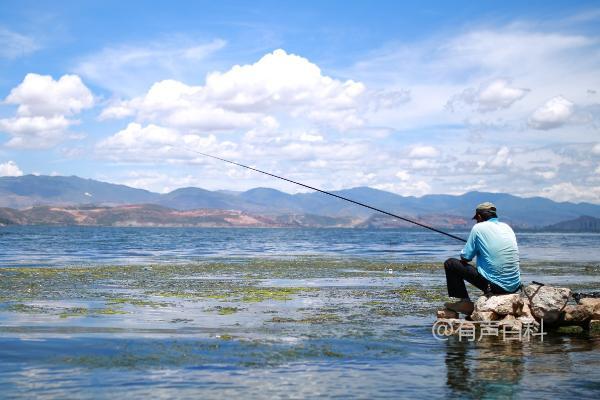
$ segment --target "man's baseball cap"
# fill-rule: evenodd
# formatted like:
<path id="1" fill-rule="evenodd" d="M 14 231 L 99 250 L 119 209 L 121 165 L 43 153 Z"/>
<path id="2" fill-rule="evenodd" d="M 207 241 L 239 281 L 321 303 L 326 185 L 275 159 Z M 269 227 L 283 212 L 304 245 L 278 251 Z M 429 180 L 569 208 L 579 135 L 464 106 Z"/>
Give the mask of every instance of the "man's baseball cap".
<path id="1" fill-rule="evenodd" d="M 496 207 L 493 203 L 489 202 L 485 202 L 480 204 L 476 207 L 476 212 L 472 219 L 476 219 L 476 216 L 478 212 L 483 211 L 491 211 L 496 212 Z"/>

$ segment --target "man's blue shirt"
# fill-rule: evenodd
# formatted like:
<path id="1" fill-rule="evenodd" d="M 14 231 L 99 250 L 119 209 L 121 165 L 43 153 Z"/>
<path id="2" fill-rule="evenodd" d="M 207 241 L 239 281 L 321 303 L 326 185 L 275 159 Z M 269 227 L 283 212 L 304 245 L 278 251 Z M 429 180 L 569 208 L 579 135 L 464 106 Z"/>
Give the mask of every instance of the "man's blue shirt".
<path id="1" fill-rule="evenodd" d="M 461 258 L 470 261 L 475 257 L 477 258 L 477 271 L 489 281 L 496 284 L 509 292 L 513 292 L 517 290 L 520 284 L 519 257 L 517 242 L 513 230 L 506 224 L 501 222 L 496 218 L 492 218 L 487 221 L 475 224 L 471 231 L 467 243 L 461 252 Z"/>

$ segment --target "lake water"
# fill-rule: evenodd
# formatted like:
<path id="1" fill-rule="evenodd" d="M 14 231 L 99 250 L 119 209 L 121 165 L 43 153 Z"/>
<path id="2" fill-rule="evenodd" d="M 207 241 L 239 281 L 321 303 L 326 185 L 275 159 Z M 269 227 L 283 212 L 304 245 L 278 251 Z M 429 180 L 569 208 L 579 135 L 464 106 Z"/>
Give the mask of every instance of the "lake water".
<path id="1" fill-rule="evenodd" d="M 44 227 L 0 227 L 0 266 L 49 266 L 79 264 L 107 264 L 175 263 L 199 261 L 216 257 L 232 258 L 241 257 L 280 257 L 312 255 L 371 258 L 411 262 L 440 261 L 458 254 L 463 244 L 457 240 L 429 231 L 372 230 L 346 229 L 229 229 L 165 228 Z M 593 262 L 600 261 L 600 234 L 528 233 L 517 234 L 522 260 L 547 261 L 574 261 Z M 460 237 L 467 237 L 469 232 L 451 232 Z"/>
<path id="2" fill-rule="evenodd" d="M 487 338 L 476 342 L 434 339 L 431 330 L 435 312 L 446 299 L 444 273 L 439 267 L 445 258 L 457 255 L 463 244 L 435 233 L 411 231 L 334 229 L 224 229 L 41 227 L 0 227 L 0 398 L 252 398 L 591 398 L 600 398 L 600 336 L 549 334 L 526 342 Z M 600 234 L 518 234 L 524 283 L 533 280 L 566 286 L 580 292 L 600 291 Z M 465 238 L 468 232 L 452 232 Z"/>

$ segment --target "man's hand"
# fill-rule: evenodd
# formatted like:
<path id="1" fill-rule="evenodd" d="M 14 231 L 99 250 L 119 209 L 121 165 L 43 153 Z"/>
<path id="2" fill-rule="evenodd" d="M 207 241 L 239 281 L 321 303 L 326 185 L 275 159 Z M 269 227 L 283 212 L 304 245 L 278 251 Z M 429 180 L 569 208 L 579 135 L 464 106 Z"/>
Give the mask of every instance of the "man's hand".
<path id="1" fill-rule="evenodd" d="M 460 261 L 464 267 L 465 266 L 470 265 L 469 263 L 470 261 L 463 258 L 461 258 Z"/>

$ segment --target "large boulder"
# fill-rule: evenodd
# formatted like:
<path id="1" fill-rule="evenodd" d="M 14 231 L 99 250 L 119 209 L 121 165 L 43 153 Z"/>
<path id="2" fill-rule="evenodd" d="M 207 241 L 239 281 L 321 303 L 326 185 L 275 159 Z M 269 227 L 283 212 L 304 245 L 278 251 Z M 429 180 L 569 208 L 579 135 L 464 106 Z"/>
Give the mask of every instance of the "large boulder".
<path id="1" fill-rule="evenodd" d="M 519 294 L 509 294 L 505 295 L 480 296 L 475 305 L 474 310 L 477 312 L 493 312 L 499 315 L 519 315 L 524 304 L 523 300 Z"/>
<path id="2" fill-rule="evenodd" d="M 560 318 L 571 294 L 571 290 L 567 288 L 560 288 L 533 284 L 526 287 L 524 291 L 525 295 L 528 299 L 531 310 L 534 317 L 539 320 L 543 319 L 544 323 L 548 323 L 551 324 L 557 322 Z"/>
<path id="3" fill-rule="evenodd" d="M 474 311 L 470 316 L 473 321 L 482 321 L 486 322 L 491 321 L 495 321 L 500 319 L 499 315 L 492 311 Z"/>
<path id="4" fill-rule="evenodd" d="M 590 315 L 593 320 L 600 320 L 600 298 L 582 298 L 579 302 L 579 306 L 583 307 Z"/>
<path id="5" fill-rule="evenodd" d="M 527 301 L 525 301 L 521 310 L 519 314 L 518 315 L 519 317 L 534 318 L 531 310 Z"/>
<path id="6" fill-rule="evenodd" d="M 578 304 L 580 305 L 569 305 L 565 306 L 564 311 L 563 317 L 561 323 L 564 323 L 566 325 L 583 324 L 590 319 L 592 314 L 585 305 Z"/>
<path id="7" fill-rule="evenodd" d="M 523 326 L 522 322 L 513 315 L 511 314 L 507 314 L 498 324 L 498 326 L 500 330 L 520 331 L 522 331 L 522 326 Z"/>

